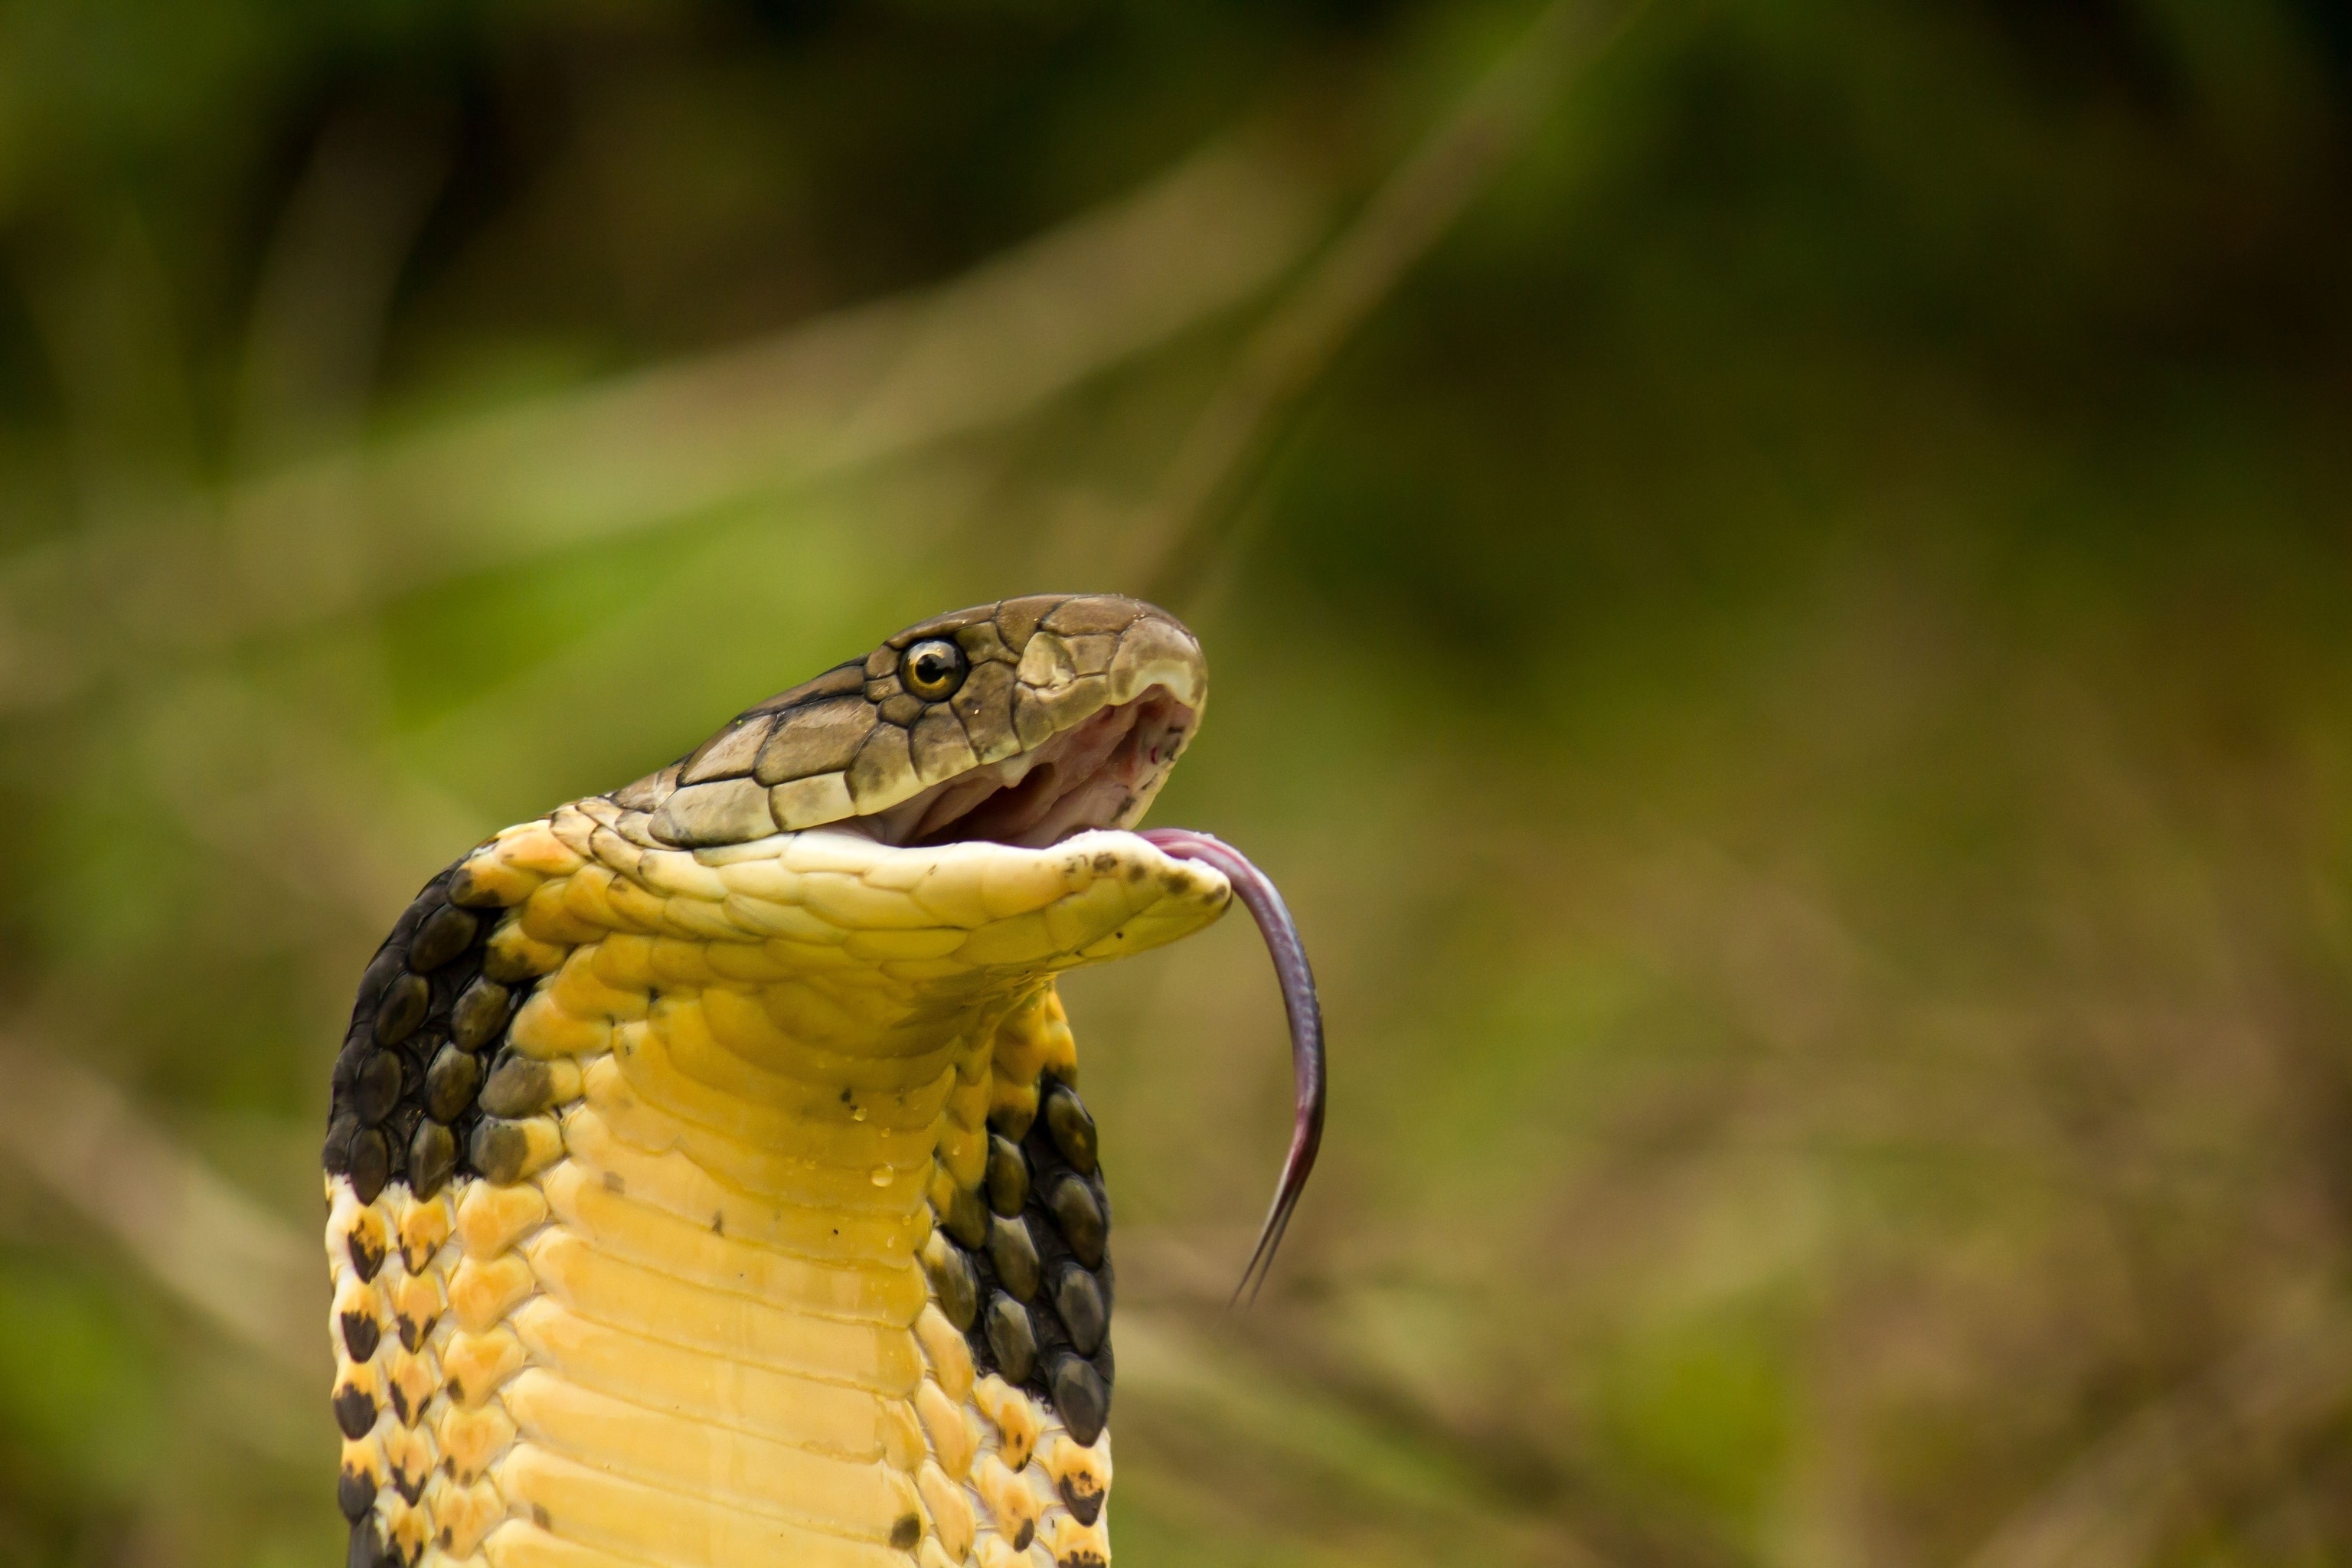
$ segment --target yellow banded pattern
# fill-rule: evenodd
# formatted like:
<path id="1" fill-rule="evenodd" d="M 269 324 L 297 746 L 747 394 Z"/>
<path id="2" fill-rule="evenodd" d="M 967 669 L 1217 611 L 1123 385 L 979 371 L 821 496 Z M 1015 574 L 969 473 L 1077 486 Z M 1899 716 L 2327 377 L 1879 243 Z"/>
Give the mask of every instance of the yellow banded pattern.
<path id="1" fill-rule="evenodd" d="M 1191 733 L 1206 685 L 1197 647 L 1176 622 L 1129 599 L 1012 600 L 908 629 L 870 656 L 752 710 L 672 769 L 503 831 L 427 885 L 368 971 L 337 1073 L 325 1164 L 342 1507 L 352 1523 L 351 1568 L 702 1568 L 717 1564 L 833 1568 L 1108 1563 L 1110 1213 L 1055 974 L 1189 935 L 1223 912 L 1228 880 L 1129 833 Z"/>

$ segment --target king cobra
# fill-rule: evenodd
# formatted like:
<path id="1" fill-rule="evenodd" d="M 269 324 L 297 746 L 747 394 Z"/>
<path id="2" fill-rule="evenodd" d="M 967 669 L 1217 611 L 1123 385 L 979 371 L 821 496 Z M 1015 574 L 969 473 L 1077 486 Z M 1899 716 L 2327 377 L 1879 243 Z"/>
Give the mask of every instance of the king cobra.
<path id="1" fill-rule="evenodd" d="M 1322 1030 L 1307 963 L 1279 896 L 1244 858 L 1203 833 L 1133 830 L 1198 725 L 1207 673 L 1196 638 L 1166 612 L 1122 596 L 1013 598 L 929 620 L 746 711 L 674 766 L 498 833 L 425 886 L 367 968 L 334 1073 L 325 1160 L 341 1510 L 351 1524 L 349 1568 L 940 1568 L 1107 1564 L 1113 1304 L 1109 1201 L 1056 975 L 1164 944 L 1209 925 L 1239 896 L 1270 942 L 1291 1026 L 1297 1113 L 1286 1162 L 1244 1281 L 1262 1277 L 1314 1160 L 1323 1116 Z"/>

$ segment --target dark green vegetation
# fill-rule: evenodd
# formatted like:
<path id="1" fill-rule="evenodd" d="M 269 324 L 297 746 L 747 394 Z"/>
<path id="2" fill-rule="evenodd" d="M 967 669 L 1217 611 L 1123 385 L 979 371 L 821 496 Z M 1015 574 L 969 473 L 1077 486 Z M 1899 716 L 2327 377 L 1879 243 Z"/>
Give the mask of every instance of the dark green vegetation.
<path id="1" fill-rule="evenodd" d="M 1180 564 L 1219 679 L 1204 734 L 1156 816 L 1229 837 L 1284 881 L 1326 984 L 1335 1080 L 1324 1164 L 1256 1311 L 1224 1315 L 1286 1125 L 1279 1007 L 1244 923 L 1070 986 L 1120 1225 L 1116 1535 L 1123 1563 L 2305 1564 L 2352 1557 L 2352 18 L 2336 0 L 1657 0 L 1317 382 L 1223 543 Z M 1526 23 L 1512 5 L 184 4 L 29 0 L 0 9 L 0 1562 L 297 1568 L 338 1561 L 316 1168 L 329 1061 L 364 958 L 418 884 L 493 826 L 642 773 L 749 703 L 936 609 L 1042 587 L 1141 589 L 1136 529 L 1193 415 L 1297 269 Z M 111 1082 L 174 1144 L 109 1112 Z M 1080 237 L 969 270 L 1067 223 Z M 1118 203 L 1182 168 L 1143 217 Z"/>

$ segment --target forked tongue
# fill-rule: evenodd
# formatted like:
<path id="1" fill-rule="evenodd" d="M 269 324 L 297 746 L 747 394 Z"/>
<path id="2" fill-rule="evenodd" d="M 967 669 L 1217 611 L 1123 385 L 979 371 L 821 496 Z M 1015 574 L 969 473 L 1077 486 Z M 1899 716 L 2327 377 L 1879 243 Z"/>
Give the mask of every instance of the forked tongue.
<path id="1" fill-rule="evenodd" d="M 1290 1031 L 1296 1097 L 1293 1133 L 1275 1196 L 1234 1300 L 1255 1300 L 1314 1164 L 1322 1135 L 1326 1094 L 1323 1028 L 1313 975 L 1290 912 L 1272 881 L 1238 851 L 1213 836 L 1183 828 L 1144 829 L 1139 836 L 1172 858 L 1199 861 L 1223 873 L 1254 918 L 1269 950 L 1283 996 Z"/>

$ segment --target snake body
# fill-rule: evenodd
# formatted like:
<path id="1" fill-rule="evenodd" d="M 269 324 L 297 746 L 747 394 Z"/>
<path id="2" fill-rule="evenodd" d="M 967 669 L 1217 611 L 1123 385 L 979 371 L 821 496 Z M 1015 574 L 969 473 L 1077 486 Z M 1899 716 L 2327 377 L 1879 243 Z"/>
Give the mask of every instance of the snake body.
<path id="1" fill-rule="evenodd" d="M 368 967 L 336 1069 L 325 1161 L 342 1510 L 352 1524 L 349 1568 L 881 1568 L 1107 1563 L 1112 1388 L 1110 1209 L 1055 975 L 1183 937 L 1220 917 L 1234 891 L 1226 873 L 1130 832 L 1192 735 L 1206 694 L 1205 665 L 1192 635 L 1163 612 L 1123 597 L 1014 598 L 931 620 L 747 711 L 675 766 L 499 833 L 427 884 Z"/>

